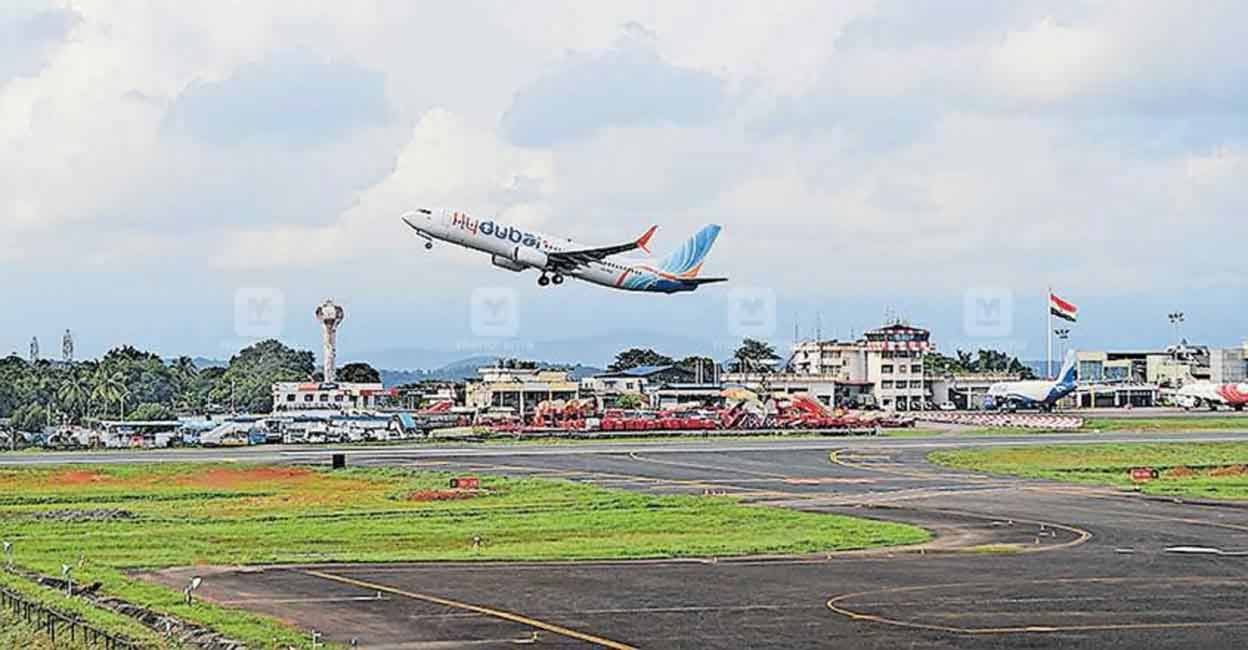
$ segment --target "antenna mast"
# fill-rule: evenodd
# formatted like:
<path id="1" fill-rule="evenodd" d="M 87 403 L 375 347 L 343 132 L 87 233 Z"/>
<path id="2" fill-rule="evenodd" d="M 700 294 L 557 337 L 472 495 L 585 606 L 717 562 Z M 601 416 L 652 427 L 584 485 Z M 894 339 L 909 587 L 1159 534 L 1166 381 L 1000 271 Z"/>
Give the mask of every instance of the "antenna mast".
<path id="1" fill-rule="evenodd" d="M 71 331 L 67 329 L 65 332 L 62 343 L 62 350 L 63 360 L 66 365 L 72 364 L 74 357 L 74 340 Z"/>

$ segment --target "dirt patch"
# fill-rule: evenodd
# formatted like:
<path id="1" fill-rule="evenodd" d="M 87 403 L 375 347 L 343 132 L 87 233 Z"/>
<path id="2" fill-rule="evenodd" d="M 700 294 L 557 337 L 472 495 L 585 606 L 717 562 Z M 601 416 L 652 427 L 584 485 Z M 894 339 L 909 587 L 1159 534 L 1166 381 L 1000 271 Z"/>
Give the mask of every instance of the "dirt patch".
<path id="1" fill-rule="evenodd" d="M 1173 479 L 1177 479 L 1190 478 L 1197 475 L 1197 472 L 1185 466 L 1178 466 L 1165 471 L 1162 478 Z"/>
<path id="2" fill-rule="evenodd" d="M 410 493 L 405 497 L 405 500 L 415 502 L 446 501 L 458 500 L 474 498 L 483 494 L 481 491 L 469 490 L 423 490 Z"/>
<path id="3" fill-rule="evenodd" d="M 87 485 L 104 481 L 105 477 L 97 472 L 88 470 L 66 470 L 57 473 L 50 477 L 49 482 L 58 485 Z"/>
<path id="4" fill-rule="evenodd" d="M 1248 475 L 1248 465 L 1240 464 L 1215 468 L 1208 473 L 1213 477 L 1235 477 Z"/>
<path id="5" fill-rule="evenodd" d="M 236 488 L 258 483 L 266 483 L 299 480 L 315 474 L 312 470 L 305 468 L 283 467 L 257 467 L 253 468 L 214 468 L 188 476 L 178 480 L 178 485 L 213 488 Z"/>

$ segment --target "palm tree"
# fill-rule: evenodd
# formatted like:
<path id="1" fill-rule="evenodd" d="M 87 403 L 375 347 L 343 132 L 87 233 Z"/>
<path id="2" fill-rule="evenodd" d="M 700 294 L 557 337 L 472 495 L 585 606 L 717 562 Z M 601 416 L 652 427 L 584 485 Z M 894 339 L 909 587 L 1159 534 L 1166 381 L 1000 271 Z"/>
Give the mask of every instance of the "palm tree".
<path id="1" fill-rule="evenodd" d="M 177 388 L 177 394 L 175 401 L 179 402 L 180 408 L 189 409 L 191 404 L 191 392 L 197 378 L 198 370 L 193 361 L 190 357 L 182 356 L 175 360 L 170 366 L 172 375 Z"/>
<path id="2" fill-rule="evenodd" d="M 76 412 L 79 416 L 83 415 L 91 397 L 92 389 L 91 383 L 83 374 L 75 373 L 61 383 L 57 391 L 57 400 L 71 412 Z"/>
<path id="3" fill-rule="evenodd" d="M 91 392 L 91 400 L 101 402 L 106 406 L 110 403 L 116 401 L 120 403 L 119 416 L 124 418 L 124 400 L 128 393 L 125 374 L 120 371 L 111 371 L 102 366 L 97 369 L 92 378 L 93 388 Z"/>

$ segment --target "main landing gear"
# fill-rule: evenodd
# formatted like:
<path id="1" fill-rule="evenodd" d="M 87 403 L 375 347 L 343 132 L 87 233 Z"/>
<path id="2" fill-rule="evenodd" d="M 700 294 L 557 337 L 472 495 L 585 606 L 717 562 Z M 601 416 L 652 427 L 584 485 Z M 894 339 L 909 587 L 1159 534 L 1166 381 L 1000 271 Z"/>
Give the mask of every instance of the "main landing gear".
<path id="1" fill-rule="evenodd" d="M 561 273 L 556 273 L 549 277 L 544 271 L 538 278 L 538 285 L 544 287 L 549 285 L 553 282 L 554 285 L 561 285 L 564 281 L 564 277 Z"/>

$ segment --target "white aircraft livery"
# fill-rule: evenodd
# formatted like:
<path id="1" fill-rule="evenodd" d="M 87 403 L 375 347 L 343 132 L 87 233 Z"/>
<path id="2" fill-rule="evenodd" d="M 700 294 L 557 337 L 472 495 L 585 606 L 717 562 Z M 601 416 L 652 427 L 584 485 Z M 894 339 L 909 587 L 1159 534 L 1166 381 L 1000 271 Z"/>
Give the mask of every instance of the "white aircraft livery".
<path id="1" fill-rule="evenodd" d="M 1219 406 L 1228 406 L 1237 411 L 1242 411 L 1248 403 L 1248 383 L 1226 384 L 1216 384 L 1211 382 L 1203 381 L 1183 385 L 1177 392 L 1178 403 L 1187 410 L 1204 405 L 1213 411 Z"/>
<path id="2" fill-rule="evenodd" d="M 608 257 L 638 249 L 649 252 L 648 244 L 658 226 L 652 226 L 635 241 L 611 246 L 583 246 L 567 238 L 559 238 L 486 219 L 477 219 L 458 211 L 421 209 L 403 214 L 401 219 L 426 241 L 426 248 L 431 249 L 435 239 L 490 254 L 493 265 L 516 272 L 534 268 L 540 272 L 538 285 L 561 284 L 567 275 L 601 286 L 631 291 L 658 292 L 668 294 L 693 291 L 704 284 L 722 282 L 728 278 L 699 278 L 702 265 L 721 229 L 718 225 L 707 225 L 665 259 L 656 263 L 649 263 L 645 260 L 609 261 Z"/>
<path id="3" fill-rule="evenodd" d="M 1076 352 L 1072 350 L 1067 353 L 1065 360 L 1056 380 L 1037 380 L 1002 382 L 991 385 L 984 401 L 984 408 L 1010 410 L 1017 408 L 1038 408 L 1046 411 L 1051 410 L 1059 400 L 1073 392 L 1077 386 L 1076 359 Z"/>

